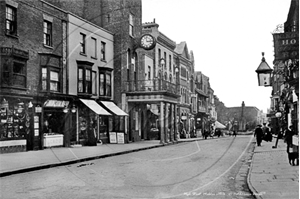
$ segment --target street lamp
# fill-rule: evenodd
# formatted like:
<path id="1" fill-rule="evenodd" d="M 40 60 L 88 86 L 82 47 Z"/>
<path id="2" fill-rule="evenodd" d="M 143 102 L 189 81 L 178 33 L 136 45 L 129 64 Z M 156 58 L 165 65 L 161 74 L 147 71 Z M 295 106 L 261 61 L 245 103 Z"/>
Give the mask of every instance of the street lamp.
<path id="1" fill-rule="evenodd" d="M 259 86 L 263 86 L 268 87 L 266 86 L 271 86 L 271 77 L 273 69 L 271 69 L 269 65 L 267 63 L 264 57 L 264 52 L 262 52 L 262 60 L 259 66 L 256 70 L 256 72 L 258 76 L 258 80 Z"/>

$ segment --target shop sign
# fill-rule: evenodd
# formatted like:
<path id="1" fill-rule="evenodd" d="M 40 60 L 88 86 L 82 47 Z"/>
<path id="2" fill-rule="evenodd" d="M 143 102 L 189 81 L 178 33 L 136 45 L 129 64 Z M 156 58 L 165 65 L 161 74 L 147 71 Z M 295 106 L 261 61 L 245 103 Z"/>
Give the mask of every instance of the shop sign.
<path id="1" fill-rule="evenodd" d="M 117 133 L 117 143 L 122 144 L 124 144 L 125 143 L 124 138 L 124 133 Z"/>
<path id="2" fill-rule="evenodd" d="M 294 59 L 299 57 L 299 33 L 297 32 L 288 32 L 286 33 L 277 33 L 273 34 L 274 41 L 275 59 L 275 60 L 279 60 Z"/>
<path id="3" fill-rule="evenodd" d="M 44 105 L 44 107 L 48 107 L 59 108 L 63 108 L 67 106 L 68 106 L 69 102 L 69 101 L 53 100 L 47 100 Z"/>
<path id="4" fill-rule="evenodd" d="M 116 132 L 109 132 L 109 137 L 110 143 L 117 143 L 117 137 Z"/>

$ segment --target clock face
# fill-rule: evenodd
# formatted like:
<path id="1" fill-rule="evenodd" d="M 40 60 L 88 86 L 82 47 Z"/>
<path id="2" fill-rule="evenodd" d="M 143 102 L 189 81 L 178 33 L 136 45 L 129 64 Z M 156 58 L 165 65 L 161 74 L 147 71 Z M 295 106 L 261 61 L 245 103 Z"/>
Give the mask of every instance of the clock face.
<path id="1" fill-rule="evenodd" d="M 141 47 L 147 50 L 153 49 L 155 45 L 155 39 L 152 35 L 148 34 L 146 34 L 142 36 L 140 40 L 140 43 Z"/>

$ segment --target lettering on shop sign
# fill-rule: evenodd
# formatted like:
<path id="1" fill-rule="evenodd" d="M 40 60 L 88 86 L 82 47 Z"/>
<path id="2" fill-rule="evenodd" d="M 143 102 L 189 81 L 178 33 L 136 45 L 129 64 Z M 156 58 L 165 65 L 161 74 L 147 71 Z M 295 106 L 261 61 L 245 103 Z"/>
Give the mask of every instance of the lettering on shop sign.
<path id="1" fill-rule="evenodd" d="M 290 32 L 288 33 L 277 33 L 273 34 L 274 42 L 275 56 L 275 60 L 282 60 L 298 58 L 299 56 L 299 33 L 297 32 Z"/>

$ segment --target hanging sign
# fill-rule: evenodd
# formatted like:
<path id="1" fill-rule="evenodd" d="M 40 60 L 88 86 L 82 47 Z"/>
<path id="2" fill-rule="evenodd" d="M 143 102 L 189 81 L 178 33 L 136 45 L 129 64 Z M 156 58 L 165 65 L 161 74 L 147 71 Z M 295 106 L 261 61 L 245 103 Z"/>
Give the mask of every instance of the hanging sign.
<path id="1" fill-rule="evenodd" d="M 279 60 L 294 59 L 299 58 L 299 33 L 297 32 L 288 32 L 284 33 L 274 33 L 273 36 L 274 40 L 275 60 Z"/>

